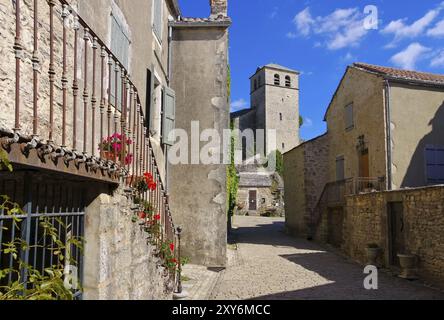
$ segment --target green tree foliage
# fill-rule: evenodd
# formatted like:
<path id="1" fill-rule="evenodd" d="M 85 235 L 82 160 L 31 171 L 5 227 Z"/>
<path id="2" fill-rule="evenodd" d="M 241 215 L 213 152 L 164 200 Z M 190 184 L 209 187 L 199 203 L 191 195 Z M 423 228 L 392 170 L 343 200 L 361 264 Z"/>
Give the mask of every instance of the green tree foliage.
<path id="1" fill-rule="evenodd" d="M 227 170 L 227 190 L 228 212 L 228 216 L 230 219 L 233 215 L 237 202 L 237 198 L 239 179 L 236 169 L 234 161 L 235 148 L 236 140 L 233 134 L 231 138 L 230 151 L 230 164 Z M 234 125 L 232 121 L 231 126 L 231 130 L 233 130 Z"/>

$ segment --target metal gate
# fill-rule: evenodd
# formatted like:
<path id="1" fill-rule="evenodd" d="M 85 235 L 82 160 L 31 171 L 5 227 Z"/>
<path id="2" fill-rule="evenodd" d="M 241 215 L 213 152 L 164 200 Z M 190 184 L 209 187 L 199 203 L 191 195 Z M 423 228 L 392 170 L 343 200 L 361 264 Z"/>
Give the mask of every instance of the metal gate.
<path id="1" fill-rule="evenodd" d="M 11 272 L 4 279 L 0 280 L 0 286 L 8 285 L 20 279 L 20 283 L 27 283 L 28 271 L 32 269 L 47 275 L 45 269 L 50 268 L 55 265 L 63 268 L 65 272 L 65 283 L 69 285 L 76 299 L 81 299 L 81 289 L 83 270 L 83 256 L 82 252 L 84 229 L 85 201 L 81 183 L 62 180 L 48 180 L 31 173 L 14 173 L 13 177 L 0 176 L 0 195 L 7 195 L 11 203 L 17 203 L 23 211 L 9 216 L 4 208 L 0 212 L 0 270 L 9 269 L 20 270 L 19 274 Z M 27 246 L 19 246 L 15 258 L 7 249 L 8 244 L 24 240 Z M 21 267 L 18 261 L 22 262 Z"/>

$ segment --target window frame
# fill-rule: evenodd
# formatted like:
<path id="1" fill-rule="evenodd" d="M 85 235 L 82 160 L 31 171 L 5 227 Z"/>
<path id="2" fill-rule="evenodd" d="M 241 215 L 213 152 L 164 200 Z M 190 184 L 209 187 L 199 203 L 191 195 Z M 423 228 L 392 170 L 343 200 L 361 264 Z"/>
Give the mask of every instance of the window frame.
<path id="1" fill-rule="evenodd" d="M 279 74 L 274 74 L 274 85 L 279 86 L 281 85 L 281 78 Z"/>
<path id="2" fill-rule="evenodd" d="M 355 103 L 351 102 L 344 107 L 344 117 L 345 129 L 346 131 L 350 131 L 354 129 L 355 127 L 355 121 L 354 104 Z M 351 111 L 351 124 L 348 123 L 350 115 L 348 113 L 350 109 Z"/>
<path id="3" fill-rule="evenodd" d="M 438 162 L 436 158 L 436 153 L 439 152 L 443 152 L 444 154 L 444 146 L 440 145 L 427 145 L 424 149 L 424 164 L 425 176 L 426 184 L 429 185 L 436 185 L 443 184 L 444 182 L 444 176 L 443 174 L 443 179 L 429 178 L 431 177 L 431 172 L 429 169 L 430 166 L 442 167 L 442 170 L 444 170 L 444 155 L 442 162 Z M 434 163 L 429 163 L 429 158 L 428 151 L 430 151 L 434 153 Z"/>
<path id="4" fill-rule="evenodd" d="M 163 25 L 164 7 L 164 3 L 163 0 L 153 0 L 152 5 L 152 31 L 156 39 L 159 43 L 160 44 L 162 44 L 163 38 L 163 34 L 164 30 Z M 157 6 L 156 8 L 157 3 L 160 7 L 159 8 L 160 12 L 159 25 L 159 31 L 156 25 L 157 22 L 156 17 L 156 12 Z"/>
<path id="5" fill-rule="evenodd" d="M 292 80 L 291 82 L 291 78 L 288 74 L 285 78 L 285 86 L 289 88 L 291 88 Z"/>

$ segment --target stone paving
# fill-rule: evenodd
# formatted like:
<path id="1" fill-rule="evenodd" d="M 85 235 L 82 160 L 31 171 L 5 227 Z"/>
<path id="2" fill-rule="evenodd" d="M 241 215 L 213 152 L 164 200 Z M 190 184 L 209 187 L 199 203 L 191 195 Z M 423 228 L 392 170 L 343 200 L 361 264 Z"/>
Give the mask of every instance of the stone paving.
<path id="1" fill-rule="evenodd" d="M 203 266 L 189 264 L 184 267 L 182 272 L 183 278 L 182 284 L 183 290 L 183 300 L 209 300 L 212 293 L 220 276 L 220 272 L 215 271 Z"/>
<path id="2" fill-rule="evenodd" d="M 444 299 L 444 293 L 425 286 L 418 282 L 409 282 L 382 271 L 379 272 L 379 290 L 364 290 L 363 283 L 365 277 L 362 266 L 349 261 L 338 255 L 327 251 L 316 243 L 290 237 L 283 232 L 284 226 L 284 219 L 252 217 L 235 217 L 234 219 L 234 238 L 238 249 L 229 248 L 228 261 L 228 268 L 223 271 L 211 296 L 212 300 L 227 299 L 231 300 L 244 299 L 278 299 L 282 300 L 315 299 L 400 299 L 404 300 L 421 299 Z"/>

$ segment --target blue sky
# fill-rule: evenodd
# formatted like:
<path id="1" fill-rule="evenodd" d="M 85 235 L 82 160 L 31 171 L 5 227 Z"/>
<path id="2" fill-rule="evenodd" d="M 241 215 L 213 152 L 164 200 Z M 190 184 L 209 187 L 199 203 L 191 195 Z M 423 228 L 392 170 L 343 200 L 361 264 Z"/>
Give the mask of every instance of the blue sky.
<path id="1" fill-rule="evenodd" d="M 229 0 L 229 14 L 233 21 L 230 31 L 230 62 L 232 73 L 232 109 L 249 107 L 249 78 L 255 71 L 258 66 L 273 62 L 301 71 L 300 88 L 300 111 L 305 120 L 301 135 L 303 139 L 307 140 L 325 132 L 324 113 L 347 65 L 357 61 L 444 74 L 444 4 L 443 0 L 429 1 L 414 1 L 384 0 L 362 1 L 340 0 L 336 1 L 316 0 L 307 1 L 293 0 Z M 183 16 L 209 16 L 209 0 L 179 0 Z M 369 14 L 364 12 L 367 5 L 374 5 L 378 10 L 378 29 L 368 29 L 365 25 L 373 26 Z"/>

